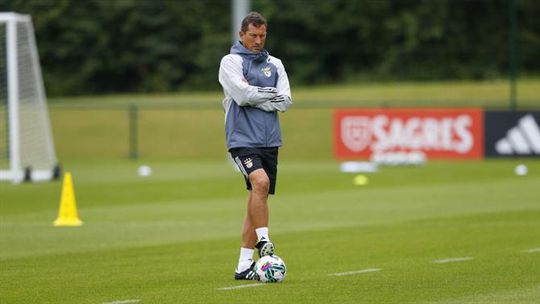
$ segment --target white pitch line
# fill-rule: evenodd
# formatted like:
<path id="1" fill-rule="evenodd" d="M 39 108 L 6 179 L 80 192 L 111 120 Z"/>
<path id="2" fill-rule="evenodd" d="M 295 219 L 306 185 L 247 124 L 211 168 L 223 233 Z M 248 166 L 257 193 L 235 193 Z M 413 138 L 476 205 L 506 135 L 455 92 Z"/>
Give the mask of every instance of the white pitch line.
<path id="1" fill-rule="evenodd" d="M 540 248 L 530 248 L 532 249 L 528 249 L 523 252 L 529 253 L 533 253 L 540 252 Z"/>
<path id="2" fill-rule="evenodd" d="M 431 261 L 434 263 L 441 264 L 457 262 L 469 261 L 475 259 L 472 257 L 459 257 L 455 258 L 451 258 L 435 260 Z"/>
<path id="3" fill-rule="evenodd" d="M 254 284 L 248 284 L 232 286 L 229 287 L 217 288 L 217 290 L 231 290 L 244 288 L 255 287 L 266 285 L 263 283 L 256 283 Z"/>
<path id="4" fill-rule="evenodd" d="M 109 302 L 104 302 L 101 304 L 123 304 L 138 303 L 142 301 L 139 299 L 130 299 L 128 300 L 121 300 Z"/>
<path id="5" fill-rule="evenodd" d="M 359 274 L 375 272 L 378 272 L 382 270 L 383 269 L 377 268 L 369 268 L 371 269 L 367 269 L 352 271 L 337 273 L 331 273 L 327 275 L 329 276 L 345 276 Z"/>

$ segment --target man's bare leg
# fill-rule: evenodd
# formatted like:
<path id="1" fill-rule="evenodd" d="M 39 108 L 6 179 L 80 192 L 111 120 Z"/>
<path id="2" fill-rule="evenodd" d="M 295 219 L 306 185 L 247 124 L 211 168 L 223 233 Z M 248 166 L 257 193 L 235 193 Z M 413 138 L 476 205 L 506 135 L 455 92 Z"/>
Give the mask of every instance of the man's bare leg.
<path id="1" fill-rule="evenodd" d="M 255 228 L 252 223 L 249 215 L 249 211 L 247 211 L 245 216 L 244 221 L 242 232 L 242 247 L 245 248 L 254 248 L 257 241 L 257 236 L 255 232 Z M 247 210 L 249 210 L 249 207 L 251 199 L 251 192 L 250 190 L 249 194 L 247 206 Z"/>
<path id="2" fill-rule="evenodd" d="M 269 177 L 263 169 L 258 169 L 249 174 L 249 179 L 252 186 L 252 190 L 249 197 L 248 204 L 248 211 L 249 223 L 254 229 L 256 234 L 257 240 L 256 246 L 260 256 L 268 255 L 272 255 L 274 251 L 274 247 L 270 240 L 268 233 L 269 215 L 269 210 L 267 202 L 270 183 Z"/>
<path id="3" fill-rule="evenodd" d="M 270 182 L 266 172 L 262 169 L 258 169 L 249 174 L 249 179 L 253 189 L 249 193 L 247 205 L 247 210 L 243 225 L 242 234 L 242 245 L 239 262 L 236 273 L 239 274 L 249 267 L 253 260 L 253 253 L 256 245 L 260 256 L 273 254 L 274 250 L 274 246 L 270 241 L 268 235 L 269 212 L 267 203 L 268 197 L 268 193 Z"/>

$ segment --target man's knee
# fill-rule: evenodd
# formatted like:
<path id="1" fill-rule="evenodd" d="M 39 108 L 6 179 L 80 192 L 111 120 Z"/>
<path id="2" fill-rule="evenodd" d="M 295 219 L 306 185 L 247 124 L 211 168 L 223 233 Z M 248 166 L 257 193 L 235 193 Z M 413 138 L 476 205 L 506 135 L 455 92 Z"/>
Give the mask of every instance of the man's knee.
<path id="1" fill-rule="evenodd" d="M 261 191 L 268 192 L 270 184 L 270 181 L 268 176 L 264 170 L 260 169 L 255 171 L 250 174 L 249 178 L 253 189 L 256 190 Z"/>

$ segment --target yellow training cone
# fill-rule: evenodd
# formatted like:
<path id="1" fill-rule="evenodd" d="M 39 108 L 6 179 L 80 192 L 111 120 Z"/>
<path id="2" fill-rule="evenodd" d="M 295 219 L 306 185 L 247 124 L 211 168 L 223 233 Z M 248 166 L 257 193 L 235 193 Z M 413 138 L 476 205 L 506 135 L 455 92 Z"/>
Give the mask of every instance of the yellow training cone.
<path id="1" fill-rule="evenodd" d="M 64 176 L 61 196 L 60 207 L 58 217 L 54 222 L 54 226 L 80 226 L 83 224 L 78 215 L 77 210 L 73 185 L 71 174 L 72 173 L 66 172 Z"/>

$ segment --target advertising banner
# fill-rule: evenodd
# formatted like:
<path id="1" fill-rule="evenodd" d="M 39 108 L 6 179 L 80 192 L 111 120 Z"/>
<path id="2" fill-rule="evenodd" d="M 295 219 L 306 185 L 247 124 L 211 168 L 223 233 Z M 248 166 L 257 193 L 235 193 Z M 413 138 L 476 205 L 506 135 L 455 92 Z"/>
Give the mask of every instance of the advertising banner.
<path id="1" fill-rule="evenodd" d="M 506 111 L 485 111 L 485 153 L 487 157 L 540 157 L 540 111 L 532 111 L 526 112 L 518 111 L 514 112 Z"/>
<path id="2" fill-rule="evenodd" d="M 336 109 L 334 113 L 334 154 L 337 159 L 348 159 L 369 158 L 376 154 L 391 153 L 400 153 L 421 152 L 429 159 L 479 159 L 484 157 L 484 131 L 483 110 L 479 108 L 409 108 L 393 109 Z"/>

